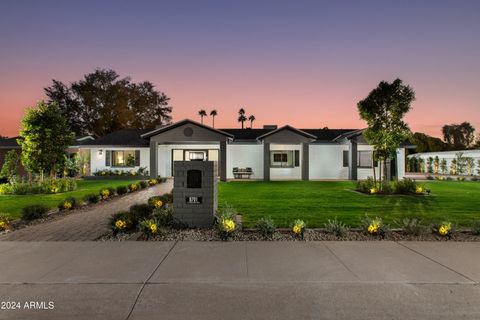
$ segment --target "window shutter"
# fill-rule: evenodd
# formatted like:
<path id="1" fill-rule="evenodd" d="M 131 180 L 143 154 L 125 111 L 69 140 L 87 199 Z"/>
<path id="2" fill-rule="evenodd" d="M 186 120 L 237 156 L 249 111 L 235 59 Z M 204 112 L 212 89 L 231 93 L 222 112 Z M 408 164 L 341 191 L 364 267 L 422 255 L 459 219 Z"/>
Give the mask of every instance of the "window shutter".
<path id="1" fill-rule="evenodd" d="M 344 150 L 343 153 L 343 167 L 349 167 L 349 152 L 348 150 Z"/>
<path id="2" fill-rule="evenodd" d="M 140 166 L 140 150 L 135 150 L 135 166 Z"/>
<path id="3" fill-rule="evenodd" d="M 105 162 L 105 166 L 111 166 L 111 155 L 112 151 L 110 150 L 106 150 Z"/>
<path id="4" fill-rule="evenodd" d="M 294 157 L 294 165 L 295 167 L 299 167 L 300 163 L 300 155 L 299 150 L 295 150 Z"/>

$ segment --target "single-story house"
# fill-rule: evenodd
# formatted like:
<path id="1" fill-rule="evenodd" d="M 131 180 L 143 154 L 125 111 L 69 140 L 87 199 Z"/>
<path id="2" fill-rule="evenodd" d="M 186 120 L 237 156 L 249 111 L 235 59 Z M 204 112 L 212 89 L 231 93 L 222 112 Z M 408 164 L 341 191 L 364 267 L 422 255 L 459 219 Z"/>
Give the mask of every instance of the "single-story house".
<path id="1" fill-rule="evenodd" d="M 352 129 L 298 129 L 288 125 L 282 127 L 268 126 L 257 129 L 218 129 L 187 119 L 151 130 L 135 129 L 123 129 L 94 140 L 85 141 L 79 148 L 90 152 L 90 166 L 92 174 L 103 170 L 137 170 L 145 167 L 152 177 L 172 177 L 174 161 L 199 161 L 203 160 L 218 161 L 219 175 L 222 181 L 230 179 L 246 177 L 259 180 L 316 180 L 327 179 L 350 180 L 364 179 L 373 175 L 372 146 L 367 143 L 362 134 L 364 130 Z M 402 179 L 405 174 L 405 149 L 413 147 L 408 143 L 404 143 L 398 148 L 396 158 L 389 164 L 392 175 Z"/>

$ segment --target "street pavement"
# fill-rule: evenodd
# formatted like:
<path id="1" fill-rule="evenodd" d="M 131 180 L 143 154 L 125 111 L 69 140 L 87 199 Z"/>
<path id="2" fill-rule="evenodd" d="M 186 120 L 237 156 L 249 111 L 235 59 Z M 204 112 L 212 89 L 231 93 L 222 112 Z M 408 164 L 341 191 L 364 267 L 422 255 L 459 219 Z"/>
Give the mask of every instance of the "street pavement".
<path id="1" fill-rule="evenodd" d="M 464 242 L 390 242 L 386 241 L 352 242 L 126 242 L 0 242 L 0 319 L 437 319 L 480 319 L 480 244 Z"/>

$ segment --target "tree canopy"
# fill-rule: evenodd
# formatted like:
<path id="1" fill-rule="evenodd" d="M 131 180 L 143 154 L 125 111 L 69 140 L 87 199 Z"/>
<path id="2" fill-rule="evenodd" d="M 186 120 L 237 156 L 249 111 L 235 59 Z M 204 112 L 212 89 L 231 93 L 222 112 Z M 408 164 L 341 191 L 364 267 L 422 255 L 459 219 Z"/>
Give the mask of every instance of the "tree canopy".
<path id="1" fill-rule="evenodd" d="M 385 161 L 393 155 L 400 144 L 409 136 L 410 132 L 408 125 L 403 120 L 404 116 L 411 108 L 411 104 L 415 99 L 415 94 L 412 88 L 405 84 L 400 79 L 396 79 L 391 83 L 382 80 L 377 87 L 370 92 L 368 96 L 357 104 L 361 118 L 367 122 L 368 127 L 363 134 L 369 143 L 373 145 L 376 159 L 381 160 L 385 166 Z M 386 173 L 384 169 L 384 177 Z"/>
<path id="2" fill-rule="evenodd" d="M 56 103 L 46 103 L 42 101 L 38 103 L 36 107 L 27 109 L 26 114 L 23 119 L 21 125 L 20 138 L 16 140 L 22 149 L 21 156 L 21 161 L 24 167 L 29 173 L 39 174 L 42 180 L 45 173 L 49 173 L 53 175 L 58 166 L 63 164 L 65 154 L 67 148 L 71 143 L 74 137 L 74 133 L 69 128 L 66 120 L 59 107 Z"/>
<path id="3" fill-rule="evenodd" d="M 168 105 L 170 99 L 162 92 L 157 91 L 152 83 L 146 81 L 139 83 L 132 83 L 129 77 L 121 78 L 114 70 L 98 69 L 92 73 L 85 75 L 83 79 L 68 85 L 54 79 L 52 85 L 44 89 L 50 102 L 55 102 L 65 116 L 70 127 L 77 135 L 86 135 L 101 136 L 122 128 L 135 128 L 146 129 L 153 128 L 157 125 L 170 123 L 172 107 Z"/>
<path id="4" fill-rule="evenodd" d="M 453 146 L 454 149 L 459 150 L 467 149 L 473 146 L 475 139 L 475 128 L 468 122 L 464 122 L 460 124 L 456 124 L 444 125 L 442 128 L 443 137 L 445 142 Z"/>
<path id="5" fill-rule="evenodd" d="M 411 141 L 416 147 L 416 152 L 431 152 L 446 151 L 450 149 L 450 146 L 439 138 L 433 137 L 423 133 L 416 132 L 410 137 Z"/>

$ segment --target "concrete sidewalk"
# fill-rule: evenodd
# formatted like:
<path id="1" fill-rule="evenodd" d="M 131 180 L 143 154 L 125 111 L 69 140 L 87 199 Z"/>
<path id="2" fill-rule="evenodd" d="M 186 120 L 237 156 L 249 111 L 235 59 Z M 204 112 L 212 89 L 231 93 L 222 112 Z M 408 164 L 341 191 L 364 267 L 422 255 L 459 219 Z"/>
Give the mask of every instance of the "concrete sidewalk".
<path id="1" fill-rule="evenodd" d="M 452 242 L 373 242 L 90 242 L 0 242 L 0 301 L 20 301 L 22 310 L 0 310 L 0 319 L 265 319 L 480 319 L 480 244 Z M 24 309 L 24 301 L 54 302 L 54 310 Z"/>

